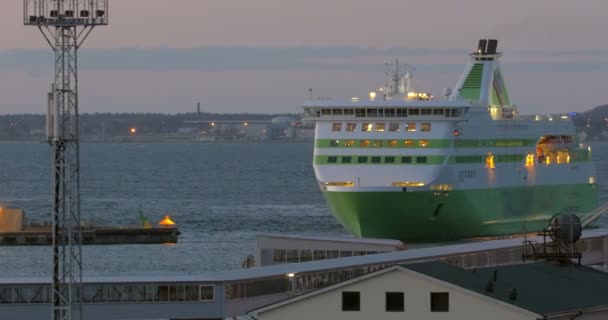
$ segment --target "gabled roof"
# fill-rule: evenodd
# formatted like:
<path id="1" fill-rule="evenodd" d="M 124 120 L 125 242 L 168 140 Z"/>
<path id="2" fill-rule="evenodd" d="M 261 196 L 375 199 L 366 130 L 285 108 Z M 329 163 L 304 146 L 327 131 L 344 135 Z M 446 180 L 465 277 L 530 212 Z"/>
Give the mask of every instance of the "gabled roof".
<path id="1" fill-rule="evenodd" d="M 547 262 L 532 263 L 465 270 L 439 262 L 401 265 L 405 268 L 428 276 L 502 301 L 533 312 L 546 315 L 574 312 L 587 309 L 596 309 L 608 306 L 608 274 L 588 267 L 573 265 L 559 265 Z M 494 292 L 487 292 L 486 287 L 489 281 L 493 279 L 495 269 L 497 276 L 497 281 L 493 283 Z M 515 288 L 517 292 L 517 296 L 515 300 L 509 298 L 511 291 Z"/>

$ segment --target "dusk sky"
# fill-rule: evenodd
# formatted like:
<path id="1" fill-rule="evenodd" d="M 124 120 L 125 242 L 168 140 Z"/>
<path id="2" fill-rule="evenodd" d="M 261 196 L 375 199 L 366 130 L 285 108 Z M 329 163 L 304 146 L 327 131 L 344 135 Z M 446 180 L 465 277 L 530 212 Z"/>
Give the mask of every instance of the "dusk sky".
<path id="1" fill-rule="evenodd" d="M 466 54 L 475 49 L 478 38 L 493 37 L 499 40 L 499 50 L 503 52 L 502 65 L 512 102 L 525 114 L 582 111 L 608 102 L 608 0 L 515 0 L 503 1 L 481 0 L 302 0 L 110 0 L 110 26 L 96 28 L 80 53 L 80 84 L 81 112 L 153 112 L 172 113 L 193 112 L 197 101 L 201 102 L 203 111 L 214 112 L 286 113 L 299 111 L 311 87 L 315 96 L 338 98 L 361 96 L 385 83 L 384 63 L 396 57 L 413 67 L 414 87 L 440 95 L 443 87 L 453 87 L 468 60 Z M 0 113 L 44 113 L 46 93 L 52 80 L 53 56 L 37 29 L 23 26 L 22 0 L 2 0 L 0 7 Z"/>

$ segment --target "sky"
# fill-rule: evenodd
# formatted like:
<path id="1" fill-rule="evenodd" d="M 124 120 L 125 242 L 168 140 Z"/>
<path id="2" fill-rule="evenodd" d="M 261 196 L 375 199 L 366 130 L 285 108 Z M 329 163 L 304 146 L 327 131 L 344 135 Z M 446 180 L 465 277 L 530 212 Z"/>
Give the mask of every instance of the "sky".
<path id="1" fill-rule="evenodd" d="M 525 114 L 583 111 L 608 102 L 608 0 L 501 0 L 305 0 L 110 0 L 110 26 L 95 29 L 79 53 L 81 113 L 104 112 L 150 112 L 173 113 L 193 112 L 200 100 L 203 112 L 298 113 L 311 87 L 315 96 L 349 99 L 354 96 L 363 96 L 386 82 L 384 62 L 397 58 L 411 67 L 415 88 L 440 96 L 443 88 L 455 85 L 479 39 L 489 37 L 499 39 L 499 50 L 504 53 L 501 61 L 511 100 Z M 0 114 L 41 113 L 45 112 L 45 95 L 53 78 L 53 54 L 36 28 L 23 26 L 22 0 L 2 0 L 0 7 Z"/>

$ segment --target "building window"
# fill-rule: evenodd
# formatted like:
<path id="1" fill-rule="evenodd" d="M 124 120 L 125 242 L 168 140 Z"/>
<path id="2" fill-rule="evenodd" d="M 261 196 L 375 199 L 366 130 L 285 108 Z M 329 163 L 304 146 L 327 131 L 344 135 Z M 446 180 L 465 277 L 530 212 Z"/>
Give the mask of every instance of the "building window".
<path id="1" fill-rule="evenodd" d="M 424 132 L 430 132 L 431 130 L 431 123 L 421 123 L 421 131 Z"/>
<path id="2" fill-rule="evenodd" d="M 399 130 L 399 123 L 390 123 L 389 126 L 389 131 L 392 132 L 398 132 Z"/>
<path id="3" fill-rule="evenodd" d="M 430 295 L 431 301 L 430 300 L 431 307 L 431 312 L 448 312 L 449 310 L 449 293 L 447 292 L 431 292 L 431 297 Z"/>
<path id="4" fill-rule="evenodd" d="M 404 146 L 407 147 L 413 147 L 414 145 L 413 141 L 411 140 L 405 140 L 404 142 Z"/>
<path id="5" fill-rule="evenodd" d="M 383 140 L 374 140 L 373 142 L 373 146 L 376 147 L 383 147 Z"/>
<path id="6" fill-rule="evenodd" d="M 337 132 L 341 131 L 342 123 L 333 123 L 332 130 L 332 131 Z"/>
<path id="7" fill-rule="evenodd" d="M 347 123 L 346 130 L 348 132 L 354 132 L 356 128 L 356 123 Z"/>
<path id="8" fill-rule="evenodd" d="M 375 156 L 371 157 L 371 163 L 381 163 L 381 157 L 379 156 Z"/>
<path id="9" fill-rule="evenodd" d="M 416 157 L 416 163 L 427 163 L 427 157 L 425 156 L 420 156 Z"/>
<path id="10" fill-rule="evenodd" d="M 298 263 L 299 261 L 299 250 L 295 249 L 289 249 L 291 250 L 286 250 L 286 255 L 287 259 L 286 262 L 289 263 Z"/>
<path id="11" fill-rule="evenodd" d="M 421 110 L 421 115 L 431 115 L 432 113 L 432 109 L 428 108 L 424 108 L 422 109 Z"/>
<path id="12" fill-rule="evenodd" d="M 373 124 L 369 123 L 363 123 L 362 130 L 364 132 L 371 132 L 373 128 Z"/>
<path id="13" fill-rule="evenodd" d="M 200 295 L 200 301 L 213 301 L 214 299 L 214 286 L 210 285 L 202 285 L 199 287 Z"/>
<path id="14" fill-rule="evenodd" d="M 285 261 L 286 255 L 286 251 L 283 249 L 274 249 L 273 252 L 273 264 L 277 264 L 284 263 Z"/>
<path id="15" fill-rule="evenodd" d="M 351 163 L 351 158 L 352 160 L 351 156 L 343 156 L 342 159 L 342 163 Z"/>
<path id="16" fill-rule="evenodd" d="M 397 147 L 398 145 L 398 141 L 396 140 L 389 140 L 388 142 L 388 146 L 391 147 Z"/>
<path id="17" fill-rule="evenodd" d="M 360 147 L 364 148 L 365 147 L 369 147 L 370 145 L 370 140 L 361 140 L 360 143 Z"/>
<path id="18" fill-rule="evenodd" d="M 358 160 L 358 163 L 367 163 L 367 156 L 359 156 L 357 160 Z"/>
<path id="19" fill-rule="evenodd" d="M 429 143 L 429 141 L 427 140 L 418 140 L 420 141 L 418 143 L 419 147 L 425 148 L 423 147 L 428 147 Z"/>
<path id="20" fill-rule="evenodd" d="M 406 126 L 406 132 L 416 132 L 416 123 L 407 123 Z"/>
<path id="21" fill-rule="evenodd" d="M 343 291 L 342 294 L 342 311 L 360 311 L 360 292 Z"/>
<path id="22" fill-rule="evenodd" d="M 385 163 L 395 163 L 395 157 L 393 156 L 389 156 L 385 157 Z"/>
<path id="23" fill-rule="evenodd" d="M 412 163 L 412 157 L 410 156 L 405 156 L 401 157 L 401 159 L 402 164 L 403 163 L 407 163 L 408 164 Z"/>
<path id="24" fill-rule="evenodd" d="M 340 141 L 338 140 L 331 140 L 330 142 L 330 146 L 333 147 L 338 147 L 340 145 Z"/>
<path id="25" fill-rule="evenodd" d="M 312 261 L 312 251 L 310 250 L 301 250 L 300 253 L 300 262 L 303 262 Z"/>
<path id="26" fill-rule="evenodd" d="M 327 162 L 330 163 L 336 163 L 337 161 L 337 156 L 329 156 Z"/>
<path id="27" fill-rule="evenodd" d="M 404 310 L 404 293 L 402 292 L 386 292 L 385 297 L 386 295 L 386 311 L 389 312 L 403 312 Z"/>
<path id="28" fill-rule="evenodd" d="M 386 127 L 385 123 L 376 123 L 375 126 L 375 131 L 380 132 L 384 132 L 385 130 L 385 125 Z"/>

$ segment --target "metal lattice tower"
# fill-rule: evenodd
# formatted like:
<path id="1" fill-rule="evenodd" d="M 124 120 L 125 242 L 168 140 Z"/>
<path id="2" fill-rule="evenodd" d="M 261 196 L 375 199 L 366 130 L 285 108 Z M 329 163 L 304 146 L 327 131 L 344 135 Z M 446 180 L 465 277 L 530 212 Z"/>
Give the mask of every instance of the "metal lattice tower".
<path id="1" fill-rule="evenodd" d="M 37 27 L 53 50 L 55 55 L 55 77 L 48 97 L 47 124 L 47 133 L 48 141 L 53 150 L 53 197 L 52 216 L 53 250 L 52 306 L 52 319 L 80 319 L 82 315 L 82 266 L 81 243 L 79 137 L 78 120 L 78 90 L 77 51 L 95 27 L 108 24 L 108 0 L 24 0 L 24 25 Z"/>

